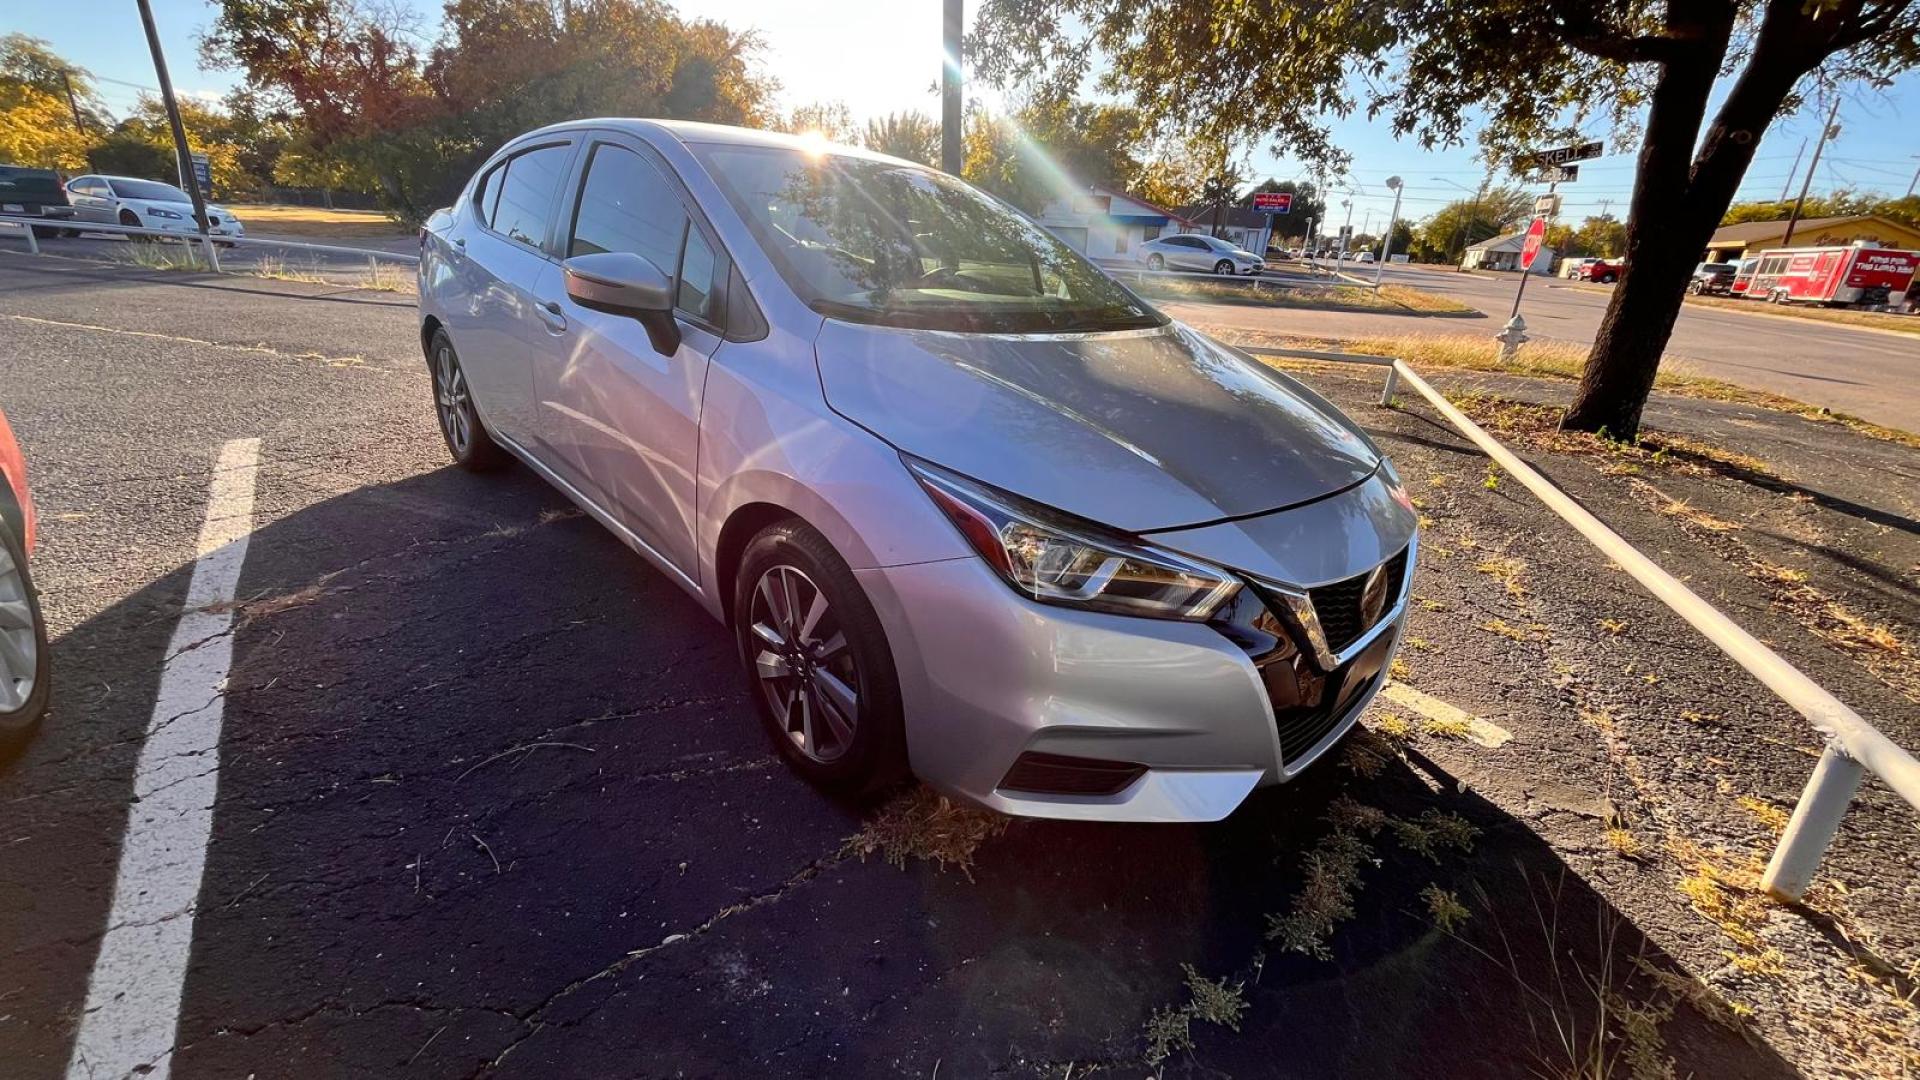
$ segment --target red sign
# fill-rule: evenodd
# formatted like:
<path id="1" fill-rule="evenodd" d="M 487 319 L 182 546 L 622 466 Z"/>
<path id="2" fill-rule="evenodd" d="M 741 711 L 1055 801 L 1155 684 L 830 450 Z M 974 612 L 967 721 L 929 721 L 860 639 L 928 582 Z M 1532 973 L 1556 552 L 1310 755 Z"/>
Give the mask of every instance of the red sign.
<path id="1" fill-rule="evenodd" d="M 1286 192 L 1264 192 L 1253 195 L 1253 209 L 1258 212 L 1273 214 L 1286 214 L 1290 212 L 1293 194 Z"/>
<path id="2" fill-rule="evenodd" d="M 1546 224 L 1545 217 L 1535 217 L 1526 235 L 1521 254 L 1521 265 L 1524 270 L 1530 270 L 1540 252 Z"/>

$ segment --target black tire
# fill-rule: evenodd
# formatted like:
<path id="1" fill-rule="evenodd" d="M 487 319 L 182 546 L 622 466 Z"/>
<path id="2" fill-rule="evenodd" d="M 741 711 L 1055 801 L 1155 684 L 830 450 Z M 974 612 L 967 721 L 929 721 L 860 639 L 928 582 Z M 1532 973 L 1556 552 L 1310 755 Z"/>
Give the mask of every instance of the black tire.
<path id="1" fill-rule="evenodd" d="M 808 782 L 839 793 L 863 796 L 884 792 L 907 776 L 902 703 L 887 637 L 876 611 L 849 567 L 822 535 L 799 519 L 788 519 L 770 526 L 749 542 L 741 558 L 734 585 L 733 622 L 737 646 L 752 699 L 767 734 L 788 764 Z M 774 593 L 760 595 L 762 580 L 792 582 L 796 606 L 812 607 L 812 597 L 800 592 L 810 585 L 827 601 L 810 641 L 804 633 L 783 634 L 800 643 L 796 651 L 766 635 L 782 636 L 778 610 L 767 606 Z M 826 692 L 828 675 L 855 694 L 851 738 L 811 732 L 813 706 L 828 708 L 835 699 Z M 790 674 L 762 676 L 760 663 L 768 656 Z M 789 699 L 784 711 L 775 706 L 777 696 Z M 833 641 L 844 636 L 844 647 L 834 651 Z"/>
<path id="2" fill-rule="evenodd" d="M 1147 265 L 1150 270 L 1159 271 L 1163 269 L 1165 264 L 1163 256 L 1156 253 L 1150 255 L 1147 261 Z"/>
<path id="3" fill-rule="evenodd" d="M 437 425 L 454 463 L 467 471 L 482 472 L 497 470 L 509 462 L 509 456 L 494 440 L 474 407 L 470 390 L 456 352 L 444 329 L 436 329 L 429 346 L 427 361 L 434 396 Z M 451 389 L 445 382 L 451 379 Z"/>
<path id="4" fill-rule="evenodd" d="M 1234 276 L 1235 272 L 1234 264 L 1230 260 L 1222 259 L 1217 261 L 1213 269 L 1217 275 Z"/>
<path id="5" fill-rule="evenodd" d="M 131 211 L 123 210 L 118 214 L 118 223 L 123 226 L 137 228 L 142 226 L 138 216 Z M 138 243 L 152 243 L 158 238 L 145 234 L 121 234 L 131 241 Z"/>
<path id="6" fill-rule="evenodd" d="M 1599 277 L 1598 281 L 1603 284 L 1613 284 L 1616 280 L 1616 276 L 1610 272 Z"/>
<path id="7" fill-rule="evenodd" d="M 36 238 L 49 239 L 61 235 L 62 230 L 56 226 L 32 225 L 31 229 L 33 234 Z"/>
<path id="8" fill-rule="evenodd" d="M 82 234 L 81 229 L 67 228 L 61 230 L 61 236 L 65 238 L 79 238 Z"/>
<path id="9" fill-rule="evenodd" d="M 16 537 L 10 524 L 0 518 L 0 557 L 18 569 L 18 581 L 24 584 L 24 599 L 35 649 L 33 686 L 20 705 L 10 710 L 0 709 L 0 755 L 10 754 L 26 743 L 38 726 L 45 714 L 51 691 L 50 658 L 45 621 L 31 577 L 22 541 Z M 16 599 L 0 594 L 0 604 Z M 4 574 L 0 574 L 0 589 L 4 589 Z M 11 692 L 4 697 L 11 700 Z"/>

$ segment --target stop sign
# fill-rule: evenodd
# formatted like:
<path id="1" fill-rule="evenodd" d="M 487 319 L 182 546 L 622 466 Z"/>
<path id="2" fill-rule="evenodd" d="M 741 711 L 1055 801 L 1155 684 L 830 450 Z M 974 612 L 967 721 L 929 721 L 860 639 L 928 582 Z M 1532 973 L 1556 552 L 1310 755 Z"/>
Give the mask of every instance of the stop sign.
<path id="1" fill-rule="evenodd" d="M 1536 217 L 1532 221 L 1524 242 L 1521 254 L 1521 263 L 1523 270 L 1530 270 L 1540 251 L 1546 224 L 1545 217 Z"/>

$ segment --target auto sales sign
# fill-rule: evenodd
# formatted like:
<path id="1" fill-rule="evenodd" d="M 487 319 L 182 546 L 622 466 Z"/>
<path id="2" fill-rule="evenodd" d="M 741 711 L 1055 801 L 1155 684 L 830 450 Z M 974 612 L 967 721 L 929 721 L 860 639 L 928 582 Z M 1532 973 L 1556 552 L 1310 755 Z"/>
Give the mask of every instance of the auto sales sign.
<path id="1" fill-rule="evenodd" d="M 1253 195 L 1253 209 L 1257 212 L 1269 214 L 1286 214 L 1290 212 L 1293 194 L 1288 192 L 1261 192 Z"/>

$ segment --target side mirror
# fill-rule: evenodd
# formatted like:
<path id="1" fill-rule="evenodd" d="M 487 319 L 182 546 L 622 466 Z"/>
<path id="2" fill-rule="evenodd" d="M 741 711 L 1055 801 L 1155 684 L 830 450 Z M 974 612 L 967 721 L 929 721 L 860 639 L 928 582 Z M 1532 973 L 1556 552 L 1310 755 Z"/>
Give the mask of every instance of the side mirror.
<path id="1" fill-rule="evenodd" d="M 629 252 L 602 252 L 572 257 L 562 264 L 568 296 L 583 307 L 634 318 L 644 326 L 654 350 L 669 357 L 677 353 L 682 337 L 673 313 L 672 279 L 646 257 Z"/>

